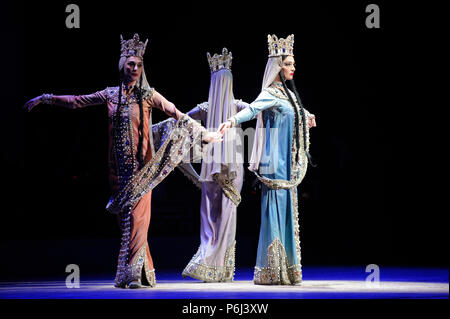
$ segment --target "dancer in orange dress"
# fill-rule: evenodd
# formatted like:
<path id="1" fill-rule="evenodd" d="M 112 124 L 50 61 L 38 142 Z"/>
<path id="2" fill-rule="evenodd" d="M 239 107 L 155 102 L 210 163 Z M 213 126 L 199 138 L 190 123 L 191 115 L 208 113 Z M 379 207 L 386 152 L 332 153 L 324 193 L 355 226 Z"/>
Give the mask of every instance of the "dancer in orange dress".
<path id="1" fill-rule="evenodd" d="M 223 141 L 220 133 L 208 132 L 199 124 L 183 113 L 148 84 L 143 65 L 143 57 L 148 40 L 144 42 L 139 41 L 139 37 L 136 33 L 132 39 L 124 41 L 121 35 L 121 53 L 119 62 L 120 86 L 110 87 L 92 94 L 76 96 L 44 94 L 27 102 L 24 107 L 29 111 L 40 103 L 57 105 L 73 109 L 81 108 L 92 105 L 107 105 L 109 121 L 109 176 L 112 196 L 107 208 L 110 212 L 118 214 L 121 236 L 121 244 L 115 281 L 115 287 L 128 288 L 154 287 L 156 283 L 155 271 L 147 239 L 151 213 L 151 190 L 160 182 L 180 163 L 193 145 L 201 140 L 206 143 Z M 155 151 L 151 132 L 153 107 L 159 109 L 177 121 L 176 128 L 161 147 Z"/>

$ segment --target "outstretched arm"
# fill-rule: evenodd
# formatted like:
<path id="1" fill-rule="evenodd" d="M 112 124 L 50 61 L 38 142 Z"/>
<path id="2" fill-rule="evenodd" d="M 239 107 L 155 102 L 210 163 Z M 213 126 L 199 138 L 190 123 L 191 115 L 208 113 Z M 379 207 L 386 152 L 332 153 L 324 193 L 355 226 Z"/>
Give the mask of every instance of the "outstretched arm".
<path id="1" fill-rule="evenodd" d="M 176 108 L 174 104 L 170 102 L 166 99 L 160 94 L 158 92 L 154 91 L 151 97 L 147 101 L 151 107 L 155 107 L 162 110 L 168 115 L 172 117 L 177 120 L 186 115 L 181 112 Z M 218 132 L 209 132 L 202 126 L 202 141 L 206 143 L 210 143 L 219 142 L 223 141 L 222 134 Z M 197 125 L 201 125 L 198 122 Z"/>
<path id="2" fill-rule="evenodd" d="M 203 121 L 201 120 L 206 119 L 206 116 L 208 108 L 208 102 L 204 102 L 199 104 L 188 112 L 187 115 L 196 120 Z"/>
<path id="3" fill-rule="evenodd" d="M 155 90 L 152 95 L 147 101 L 150 106 L 151 107 L 155 107 L 163 111 L 169 116 L 175 118 L 173 119 L 179 120 L 184 114 L 177 109 L 174 104 L 168 101 L 168 100 Z"/>
<path id="4" fill-rule="evenodd" d="M 270 108 L 276 106 L 278 102 L 275 97 L 274 97 L 268 93 L 263 91 L 253 103 L 244 108 L 242 104 L 243 109 L 225 122 L 220 125 L 218 131 L 224 134 L 229 128 L 233 127 L 242 123 L 253 119 L 262 111 Z"/>
<path id="5" fill-rule="evenodd" d="M 245 102 L 241 100 L 235 100 L 237 112 L 239 112 L 246 108 L 250 106 L 250 104 Z"/>
<path id="6" fill-rule="evenodd" d="M 34 107 L 41 103 L 62 106 L 67 108 L 74 109 L 85 107 L 85 106 L 102 104 L 106 103 L 106 95 L 104 90 L 90 94 L 86 95 L 62 95 L 44 94 L 28 101 L 24 106 L 27 111 L 31 111 Z"/>

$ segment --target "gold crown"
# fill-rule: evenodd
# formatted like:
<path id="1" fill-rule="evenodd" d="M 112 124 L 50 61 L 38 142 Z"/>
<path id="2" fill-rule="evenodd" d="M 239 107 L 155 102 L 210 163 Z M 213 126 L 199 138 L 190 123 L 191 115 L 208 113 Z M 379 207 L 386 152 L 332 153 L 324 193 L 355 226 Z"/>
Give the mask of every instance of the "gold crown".
<path id="1" fill-rule="evenodd" d="M 121 43 L 121 57 L 126 57 L 135 56 L 143 58 L 148 40 L 148 38 L 145 42 L 145 43 L 140 41 L 139 36 L 138 34 L 134 34 L 133 38 L 129 40 L 124 40 L 122 35 L 120 35 Z"/>
<path id="2" fill-rule="evenodd" d="M 285 39 L 282 38 L 278 39 L 276 35 L 268 35 L 268 41 L 269 57 L 279 56 L 286 55 L 293 55 L 294 37 L 293 33 Z"/>
<path id="3" fill-rule="evenodd" d="M 215 55 L 211 57 L 210 53 L 208 51 L 207 54 L 208 62 L 212 73 L 220 70 L 223 69 L 227 69 L 231 70 L 232 58 L 232 53 L 230 52 L 225 48 L 223 48 L 222 53 L 222 55 L 216 54 Z"/>

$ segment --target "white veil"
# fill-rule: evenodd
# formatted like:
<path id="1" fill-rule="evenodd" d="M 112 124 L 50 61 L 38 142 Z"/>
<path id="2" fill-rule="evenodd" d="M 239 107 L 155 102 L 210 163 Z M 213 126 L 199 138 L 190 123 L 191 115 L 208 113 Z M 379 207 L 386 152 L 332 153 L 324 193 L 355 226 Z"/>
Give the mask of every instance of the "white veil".
<path id="1" fill-rule="evenodd" d="M 224 68 L 211 74 L 211 78 L 208 101 L 208 109 L 206 125 L 206 129 L 210 131 L 214 131 L 224 122 L 229 118 L 233 116 L 237 113 L 233 91 L 233 79 L 231 71 L 227 68 Z M 222 143 L 212 143 L 207 145 L 207 157 L 204 157 L 200 175 L 202 181 L 213 181 L 212 174 L 224 174 L 230 179 L 236 178 L 237 166 L 235 158 L 236 154 L 235 129 L 231 129 L 224 135 Z"/>
<path id="2" fill-rule="evenodd" d="M 258 172 L 261 156 L 264 145 L 265 135 L 265 131 L 263 125 L 262 111 L 257 116 L 257 121 L 256 126 L 255 137 L 251 156 L 250 161 L 249 170 L 254 172 Z M 282 60 L 282 56 L 276 56 L 272 57 L 269 57 L 266 66 L 263 79 L 262 90 L 270 86 L 274 80 L 281 70 Z"/>

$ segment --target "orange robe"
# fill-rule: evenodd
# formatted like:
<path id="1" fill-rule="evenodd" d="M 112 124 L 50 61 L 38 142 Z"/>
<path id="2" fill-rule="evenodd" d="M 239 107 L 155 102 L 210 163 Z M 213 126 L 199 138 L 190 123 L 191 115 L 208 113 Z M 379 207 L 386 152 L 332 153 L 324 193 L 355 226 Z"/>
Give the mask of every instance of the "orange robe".
<path id="1" fill-rule="evenodd" d="M 58 96 L 53 96 L 52 103 L 74 109 L 85 107 L 91 105 L 106 104 L 108 109 L 109 125 L 109 179 L 112 192 L 114 198 L 140 169 L 137 157 L 137 152 L 139 137 L 138 133 L 140 121 L 138 100 L 133 91 L 129 96 L 122 95 L 120 119 L 117 119 L 118 93 L 119 87 L 110 87 L 92 94 L 76 96 L 72 95 Z M 121 232 L 121 245 L 115 282 L 116 287 L 125 287 L 132 281 L 138 281 L 145 285 L 154 286 L 156 281 L 153 262 L 147 240 L 147 235 L 150 223 L 151 211 L 151 190 L 144 195 L 134 207 L 117 213 Z M 144 165 L 152 159 L 154 148 L 152 143 L 151 126 L 151 113 L 153 108 L 158 108 L 178 121 L 183 115 L 174 105 L 153 89 L 145 91 L 143 95 L 143 139 L 142 152 L 144 160 Z"/>

